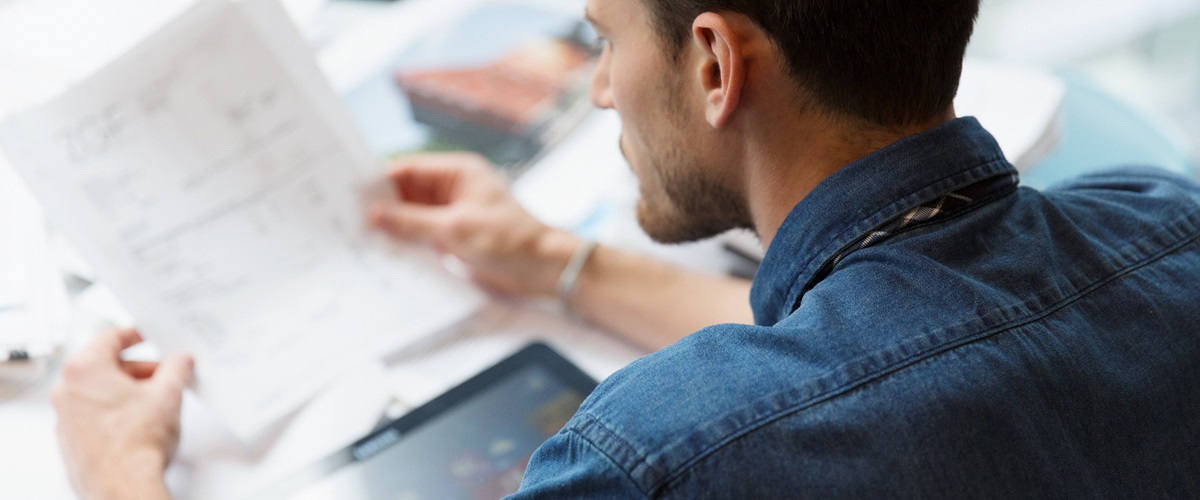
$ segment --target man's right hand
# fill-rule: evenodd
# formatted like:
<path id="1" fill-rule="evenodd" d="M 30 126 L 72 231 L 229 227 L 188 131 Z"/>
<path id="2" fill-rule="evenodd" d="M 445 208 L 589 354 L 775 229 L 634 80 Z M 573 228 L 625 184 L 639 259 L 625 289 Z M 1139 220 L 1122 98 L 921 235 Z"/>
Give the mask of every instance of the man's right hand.
<path id="1" fill-rule="evenodd" d="M 473 279 L 487 288 L 515 295 L 551 295 L 555 293 L 558 277 L 582 241 L 567 232 L 550 228 L 529 214 L 510 194 L 506 184 L 490 163 L 479 155 L 463 153 L 437 153 L 404 157 L 395 162 L 389 176 L 399 198 L 398 202 L 381 204 L 371 208 L 370 217 L 372 224 L 400 238 L 430 243 L 463 261 L 468 267 Z"/>
<path id="2" fill-rule="evenodd" d="M 52 399 L 58 418 L 57 428 L 60 448 L 74 489 L 82 498 L 170 498 L 163 480 L 163 473 L 178 444 L 181 406 L 184 388 L 193 378 L 193 360 L 187 355 L 176 355 L 159 364 L 121 361 L 121 351 L 142 341 L 140 334 L 133 330 L 120 330 L 101 334 L 64 364 L 62 383 L 53 390 Z"/>

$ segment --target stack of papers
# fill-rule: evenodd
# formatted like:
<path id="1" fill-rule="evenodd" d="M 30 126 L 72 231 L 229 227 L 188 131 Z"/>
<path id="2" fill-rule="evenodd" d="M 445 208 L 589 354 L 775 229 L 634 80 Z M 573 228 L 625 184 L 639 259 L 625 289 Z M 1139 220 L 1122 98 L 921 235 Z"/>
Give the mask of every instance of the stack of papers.
<path id="1" fill-rule="evenodd" d="M 14 115 L 0 125 L 0 144 L 39 198 L 49 217 L 71 238 L 98 275 L 134 317 L 141 332 L 164 352 L 189 351 L 197 357 L 197 392 L 240 437 L 250 440 L 350 367 L 400 349 L 466 317 L 480 306 L 483 295 L 467 282 L 448 274 L 430 252 L 394 246 L 364 225 L 366 204 L 392 195 L 380 184 L 383 175 L 282 7 L 275 0 L 205 0 L 194 5 L 118 59 L 48 103 Z"/>

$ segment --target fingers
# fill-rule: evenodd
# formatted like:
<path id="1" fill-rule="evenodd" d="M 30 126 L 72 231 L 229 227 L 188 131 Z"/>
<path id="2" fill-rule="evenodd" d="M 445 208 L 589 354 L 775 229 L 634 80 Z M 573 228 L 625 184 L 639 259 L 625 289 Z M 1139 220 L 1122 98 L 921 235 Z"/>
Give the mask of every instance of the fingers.
<path id="1" fill-rule="evenodd" d="M 445 205 L 454 201 L 456 192 L 459 187 L 460 175 L 455 171 L 433 170 L 412 166 L 401 166 L 393 169 L 388 176 L 400 199 L 407 202 L 431 205 Z"/>
<path id="2" fill-rule="evenodd" d="M 182 391 L 192 380 L 194 376 L 194 359 L 188 354 L 176 354 L 161 362 L 151 378 L 152 382 L 172 392 Z"/>
<path id="3" fill-rule="evenodd" d="M 139 332 L 134 329 L 121 329 L 104 332 L 100 334 L 85 348 L 85 352 L 101 356 L 106 358 L 117 359 L 121 351 L 127 348 L 142 342 L 143 340 Z"/>
<path id="4" fill-rule="evenodd" d="M 476 153 L 464 152 L 444 152 L 440 153 L 422 153 L 398 157 L 393 162 L 393 166 L 398 169 L 413 169 L 429 171 L 456 171 L 477 169 L 483 167 L 490 169 L 491 165 L 486 158 Z"/>
<path id="5" fill-rule="evenodd" d="M 407 203 L 392 203 L 394 204 L 377 205 L 371 208 L 369 215 L 371 224 L 402 238 L 411 239 L 441 244 L 440 238 L 448 224 L 448 217 L 446 209 Z"/>
<path id="6" fill-rule="evenodd" d="M 122 370 L 127 374 L 136 379 L 146 379 L 152 377 L 160 363 L 156 362 L 138 361 L 121 361 L 120 364 Z"/>
<path id="7" fill-rule="evenodd" d="M 468 178 L 476 178 L 481 172 L 494 176 L 494 170 L 489 162 L 481 156 L 471 153 L 432 153 L 407 156 L 395 160 L 388 176 L 402 199 L 408 202 L 437 205 L 443 205 L 452 203 Z"/>

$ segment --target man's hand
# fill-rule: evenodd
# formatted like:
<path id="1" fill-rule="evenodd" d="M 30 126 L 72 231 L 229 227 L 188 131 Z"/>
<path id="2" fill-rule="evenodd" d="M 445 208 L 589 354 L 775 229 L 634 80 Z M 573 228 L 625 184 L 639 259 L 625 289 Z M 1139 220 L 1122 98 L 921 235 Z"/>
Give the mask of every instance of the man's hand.
<path id="1" fill-rule="evenodd" d="M 429 154 L 406 157 L 396 162 L 389 176 L 400 199 L 398 203 L 374 206 L 369 214 L 372 224 L 402 238 L 430 243 L 462 260 L 469 268 L 473 278 L 483 286 L 502 292 L 519 295 L 554 294 L 558 278 L 581 241 L 567 232 L 550 228 L 533 217 L 511 196 L 504 181 L 484 158 L 473 154 Z"/>
<path id="2" fill-rule="evenodd" d="M 62 383 L 53 390 L 53 403 L 57 413 L 59 444 L 74 488 L 84 498 L 170 498 L 161 477 L 178 444 L 182 392 L 193 376 L 193 360 L 184 354 L 172 357 L 160 364 L 120 361 L 120 351 L 143 341 L 135 330 L 121 330 L 102 334 L 64 365 Z"/>
<path id="3" fill-rule="evenodd" d="M 396 163 L 389 176 L 401 201 L 373 207 L 369 216 L 373 224 L 403 238 L 431 243 L 465 262 L 476 281 L 495 290 L 520 295 L 555 295 L 559 276 L 582 241 L 565 231 L 550 228 L 527 213 L 510 194 L 504 181 L 484 158 L 470 154 L 429 154 L 404 158 Z M 753 323 L 748 303 L 750 283 L 744 280 L 699 274 L 644 256 L 602 245 L 593 252 L 578 279 L 570 305 L 576 314 L 649 350 L 659 349 L 704 326 L 725 322 Z"/>

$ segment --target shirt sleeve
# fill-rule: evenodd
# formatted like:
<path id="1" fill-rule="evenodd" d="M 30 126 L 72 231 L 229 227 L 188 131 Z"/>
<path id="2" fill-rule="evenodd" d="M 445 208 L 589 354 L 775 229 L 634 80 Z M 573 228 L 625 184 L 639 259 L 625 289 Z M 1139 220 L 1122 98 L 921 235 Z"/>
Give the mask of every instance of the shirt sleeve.
<path id="1" fill-rule="evenodd" d="M 647 498 L 645 494 L 635 485 L 625 471 L 619 468 L 604 454 L 589 442 L 573 431 L 567 430 L 556 435 L 537 449 L 532 457 L 518 492 L 507 498 L 513 500 L 549 498 L 570 498 L 574 499 L 597 498 Z"/>

